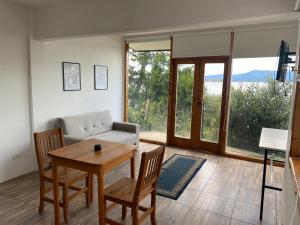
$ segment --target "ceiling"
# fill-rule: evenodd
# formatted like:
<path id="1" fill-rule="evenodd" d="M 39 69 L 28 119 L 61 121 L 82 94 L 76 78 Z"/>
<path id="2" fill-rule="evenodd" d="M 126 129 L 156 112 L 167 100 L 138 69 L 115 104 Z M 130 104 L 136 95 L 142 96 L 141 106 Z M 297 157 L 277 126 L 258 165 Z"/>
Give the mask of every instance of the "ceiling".
<path id="1" fill-rule="evenodd" d="M 35 8 L 41 8 L 54 5 L 69 0 L 7 0 L 7 1 L 19 4 L 25 6 Z"/>

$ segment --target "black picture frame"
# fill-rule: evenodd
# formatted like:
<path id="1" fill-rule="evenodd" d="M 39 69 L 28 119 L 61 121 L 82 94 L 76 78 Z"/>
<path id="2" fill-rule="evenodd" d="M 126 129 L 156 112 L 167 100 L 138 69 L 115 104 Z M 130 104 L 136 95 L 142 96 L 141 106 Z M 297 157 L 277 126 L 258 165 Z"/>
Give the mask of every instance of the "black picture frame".
<path id="1" fill-rule="evenodd" d="M 94 90 L 108 90 L 108 66 L 100 65 L 94 65 Z M 104 77 L 99 77 L 99 76 L 103 76 Z M 100 80 L 101 79 L 103 80 Z"/>
<path id="2" fill-rule="evenodd" d="M 80 63 L 68 62 L 62 62 L 63 81 L 63 91 L 81 91 L 81 67 Z M 67 82 L 69 79 L 69 83 Z M 75 83 L 76 81 L 77 83 L 77 84 Z"/>

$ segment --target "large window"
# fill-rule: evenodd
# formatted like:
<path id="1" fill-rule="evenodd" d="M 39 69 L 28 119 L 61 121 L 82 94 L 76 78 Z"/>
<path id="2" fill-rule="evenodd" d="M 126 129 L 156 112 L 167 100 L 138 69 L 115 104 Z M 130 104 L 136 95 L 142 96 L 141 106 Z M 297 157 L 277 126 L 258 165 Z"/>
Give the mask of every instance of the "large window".
<path id="1" fill-rule="evenodd" d="M 284 129 L 288 128 L 291 99 L 292 83 L 291 85 L 292 73 L 288 71 L 286 82 L 282 83 L 275 81 L 275 73 L 278 58 L 274 57 L 266 58 L 242 58 L 233 60 L 233 73 L 231 83 L 231 89 L 230 108 L 228 132 L 227 151 L 231 151 L 261 156 L 262 151 L 258 146 L 262 127 Z"/>
<path id="2" fill-rule="evenodd" d="M 129 75 L 128 100 L 129 104 L 128 111 L 128 121 L 134 123 L 140 124 L 141 130 L 140 137 L 144 139 L 165 142 L 166 140 L 167 119 L 168 103 L 168 88 L 170 51 L 135 51 L 131 49 L 129 51 Z"/>

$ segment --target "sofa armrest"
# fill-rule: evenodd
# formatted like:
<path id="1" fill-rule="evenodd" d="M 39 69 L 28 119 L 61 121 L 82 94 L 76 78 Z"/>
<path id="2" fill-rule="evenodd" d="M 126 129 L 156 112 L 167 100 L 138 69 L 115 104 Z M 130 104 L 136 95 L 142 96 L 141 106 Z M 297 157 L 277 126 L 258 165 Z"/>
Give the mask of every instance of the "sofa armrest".
<path id="1" fill-rule="evenodd" d="M 139 136 L 140 128 L 141 127 L 137 124 L 124 122 L 113 122 L 113 130 L 117 130 L 124 131 L 128 132 L 135 133 Z"/>
<path id="2" fill-rule="evenodd" d="M 65 145 L 70 145 L 76 143 L 77 143 L 83 140 L 84 139 L 80 138 L 74 136 L 68 135 L 64 135 L 64 139 Z"/>

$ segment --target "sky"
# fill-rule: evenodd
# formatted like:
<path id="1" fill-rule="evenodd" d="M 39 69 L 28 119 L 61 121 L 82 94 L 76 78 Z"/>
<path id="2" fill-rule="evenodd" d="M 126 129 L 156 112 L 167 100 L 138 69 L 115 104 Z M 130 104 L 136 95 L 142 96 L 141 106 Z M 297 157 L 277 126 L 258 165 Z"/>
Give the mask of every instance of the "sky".
<path id="1" fill-rule="evenodd" d="M 239 74 L 248 72 L 254 70 L 273 70 L 271 71 L 277 70 L 277 64 L 278 58 L 276 57 L 268 57 L 264 58 L 245 58 L 233 59 L 232 75 L 233 74 Z M 222 74 L 223 68 L 223 64 L 211 64 L 206 66 L 205 73 L 207 75 L 211 75 Z"/>
<path id="2" fill-rule="evenodd" d="M 248 72 L 252 70 L 273 70 L 271 71 L 277 70 L 278 62 L 278 58 L 276 57 L 267 57 L 265 58 L 246 58 L 234 59 L 233 62 L 233 66 L 232 70 L 233 74 L 237 74 L 244 73 Z"/>

